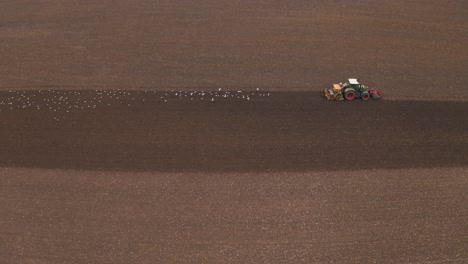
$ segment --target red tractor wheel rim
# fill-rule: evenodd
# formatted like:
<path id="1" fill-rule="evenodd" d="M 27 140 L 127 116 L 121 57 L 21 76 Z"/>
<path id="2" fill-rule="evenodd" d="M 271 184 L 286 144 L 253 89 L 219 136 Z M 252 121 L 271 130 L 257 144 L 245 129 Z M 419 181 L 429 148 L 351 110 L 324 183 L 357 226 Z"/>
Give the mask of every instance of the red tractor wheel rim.
<path id="1" fill-rule="evenodd" d="M 347 93 L 346 97 L 348 98 L 346 99 L 353 99 L 355 97 L 354 93 L 350 92 L 351 93 Z"/>
<path id="2" fill-rule="evenodd" d="M 369 99 L 369 94 L 364 94 L 362 97 L 363 100 L 365 100 Z"/>

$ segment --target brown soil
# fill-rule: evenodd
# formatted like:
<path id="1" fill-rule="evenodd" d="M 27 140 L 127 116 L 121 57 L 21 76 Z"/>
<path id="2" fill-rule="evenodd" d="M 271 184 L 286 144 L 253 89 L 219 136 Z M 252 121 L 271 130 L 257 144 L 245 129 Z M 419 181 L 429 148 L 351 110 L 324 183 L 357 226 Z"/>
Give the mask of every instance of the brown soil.
<path id="1" fill-rule="evenodd" d="M 241 92 L 217 91 L 202 100 L 199 92 L 114 91 L 14 91 L 2 94 L 0 142 L 2 149 L 0 153 L 1 175 L 0 258 L 7 263 L 81 263 L 85 262 L 102 263 L 242 263 L 381 262 L 394 263 L 443 261 L 466 262 L 467 237 L 463 231 L 468 217 L 466 194 L 468 179 L 465 167 L 468 148 L 466 102 L 373 101 L 327 102 L 318 93 L 264 92 Z"/>
<path id="2" fill-rule="evenodd" d="M 56 168 L 171 171 L 289 171 L 344 170 L 386 168 L 446 167 L 466 165 L 466 152 L 467 146 L 466 129 L 468 122 L 466 116 L 467 104 L 462 102 L 372 101 L 367 102 L 360 100 L 337 102 L 328 102 L 317 93 L 249 92 L 226 91 L 206 92 L 175 91 L 171 92 L 138 91 L 32 91 L 4 93 L 0 115 L 2 119 L 0 164 L 4 166 Z"/>
<path id="3" fill-rule="evenodd" d="M 105 1 L 47 1 L 25 1 L 0 4 L 0 87 L 32 88 L 39 86 L 72 86 L 87 89 L 91 86 L 105 86 L 109 88 L 153 87 L 160 89 L 171 87 L 244 89 L 260 87 L 266 89 L 316 91 L 350 77 L 359 77 L 364 83 L 384 90 L 389 98 L 468 100 L 466 69 L 468 56 L 466 33 L 468 29 L 467 2 L 463 0 L 444 2 L 432 0 L 411 2 L 390 0 L 378 1 L 348 1 L 344 0 L 294 1 L 257 0 L 245 2 L 225 0 L 182 1 L 162 0 L 118 0 L 110 4 Z"/>
<path id="4" fill-rule="evenodd" d="M 332 263 L 467 263 L 467 203 L 468 109 L 466 33 L 467 22 L 467 1 L 359 1 L 191 0 L 45 1 L 23 1 L 0 2 L 0 263 Z M 382 89 L 384 101 L 326 102 L 318 91 L 349 77 L 360 77 L 363 83 Z"/>

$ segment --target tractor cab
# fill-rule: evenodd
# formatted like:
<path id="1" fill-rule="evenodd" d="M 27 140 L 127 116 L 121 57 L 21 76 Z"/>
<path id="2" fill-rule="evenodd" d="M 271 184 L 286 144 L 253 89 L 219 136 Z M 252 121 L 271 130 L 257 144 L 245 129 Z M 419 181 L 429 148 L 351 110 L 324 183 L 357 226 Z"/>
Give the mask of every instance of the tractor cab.
<path id="1" fill-rule="evenodd" d="M 359 83 L 359 79 L 348 79 L 349 86 L 356 90 L 354 91 L 360 92 L 368 90 L 368 87 Z"/>
<path id="2" fill-rule="evenodd" d="M 358 80 L 359 79 L 350 79 L 352 78 L 348 79 L 348 82 L 350 85 L 351 86 L 354 88 L 357 88 L 360 84 Z"/>

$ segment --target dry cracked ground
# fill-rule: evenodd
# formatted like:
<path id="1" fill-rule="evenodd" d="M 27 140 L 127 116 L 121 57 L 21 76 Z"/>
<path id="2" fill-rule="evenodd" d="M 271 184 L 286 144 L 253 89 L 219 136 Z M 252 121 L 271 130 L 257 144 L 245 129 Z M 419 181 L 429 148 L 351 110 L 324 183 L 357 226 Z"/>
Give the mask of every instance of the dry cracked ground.
<path id="1" fill-rule="evenodd" d="M 0 7 L 0 263 L 468 263 L 468 102 L 467 78 L 468 4 L 461 0 L 442 2 L 433 0 L 403 1 L 348 1 L 202 0 L 28 1 L 1 1 Z M 320 95 L 322 88 L 355 76 L 366 84 L 383 90 L 383 100 L 375 101 L 326 102 Z"/>

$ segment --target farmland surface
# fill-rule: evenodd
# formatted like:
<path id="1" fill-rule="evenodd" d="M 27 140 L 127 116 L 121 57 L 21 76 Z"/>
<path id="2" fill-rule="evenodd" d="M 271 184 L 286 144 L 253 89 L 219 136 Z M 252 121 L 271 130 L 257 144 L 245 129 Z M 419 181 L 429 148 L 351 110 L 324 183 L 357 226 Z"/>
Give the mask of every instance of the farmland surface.
<path id="1" fill-rule="evenodd" d="M 233 1 L 228 0 L 174 1 L 170 0 L 64 1 L 53 0 L 27 1 L 3 1 L 0 5 L 0 87 L 8 87 L 37 89 L 38 86 L 72 86 L 87 89 L 91 86 L 120 87 L 125 89 L 140 86 L 161 89 L 169 88 L 222 87 L 229 89 L 256 87 L 268 89 L 315 91 L 351 77 L 357 77 L 367 84 L 383 89 L 390 99 L 468 99 L 467 81 L 468 3 L 463 0 L 454 0 L 449 3 L 432 0 L 405 1 L 385 0 L 380 1 L 360 0 L 279 1 L 275 0 Z"/>
<path id="2" fill-rule="evenodd" d="M 467 45 L 468 6 L 466 1 L 367 1 L 278 1 L 268 0 L 236 1 L 140 0 L 26 1 L 1 1 L 0 7 L 0 263 L 468 263 L 468 135 Z M 384 97 L 379 101 L 328 102 L 319 96 L 322 89 L 350 77 L 359 77 L 365 84 L 382 89 Z"/>

